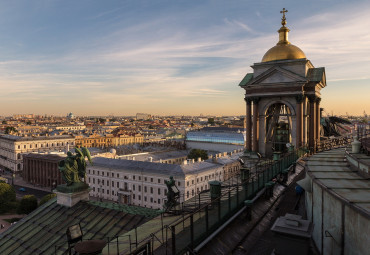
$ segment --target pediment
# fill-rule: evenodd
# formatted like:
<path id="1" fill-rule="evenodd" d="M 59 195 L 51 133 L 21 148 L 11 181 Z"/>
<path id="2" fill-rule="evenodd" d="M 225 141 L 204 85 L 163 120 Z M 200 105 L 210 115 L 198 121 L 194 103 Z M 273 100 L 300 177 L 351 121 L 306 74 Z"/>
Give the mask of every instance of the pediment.
<path id="1" fill-rule="evenodd" d="M 277 66 L 276 66 L 267 70 L 256 77 L 248 84 L 255 85 L 262 84 L 266 85 L 269 84 L 288 83 L 307 82 L 307 79 L 304 77 L 295 73 Z"/>

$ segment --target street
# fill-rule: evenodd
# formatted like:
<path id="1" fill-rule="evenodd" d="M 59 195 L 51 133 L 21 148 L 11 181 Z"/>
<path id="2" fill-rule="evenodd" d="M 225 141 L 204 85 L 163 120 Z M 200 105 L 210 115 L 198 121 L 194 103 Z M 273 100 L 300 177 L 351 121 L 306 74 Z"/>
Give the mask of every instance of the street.
<path id="1" fill-rule="evenodd" d="M 35 197 L 39 200 L 44 196 L 48 194 L 50 194 L 51 193 L 46 191 L 35 189 L 33 188 L 16 185 L 14 185 L 16 193 L 16 195 L 17 199 L 21 199 L 24 195 L 35 195 Z M 20 191 L 19 189 L 23 187 L 24 189 L 25 187 L 25 191 Z"/>

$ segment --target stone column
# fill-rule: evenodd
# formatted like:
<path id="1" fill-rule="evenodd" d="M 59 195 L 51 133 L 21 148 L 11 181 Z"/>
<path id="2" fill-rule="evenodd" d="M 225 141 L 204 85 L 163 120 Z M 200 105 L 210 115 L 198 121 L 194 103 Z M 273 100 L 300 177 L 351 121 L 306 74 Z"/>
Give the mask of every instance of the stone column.
<path id="1" fill-rule="evenodd" d="M 309 117 L 309 148 L 313 150 L 314 153 L 315 151 L 316 131 L 316 119 L 317 121 L 316 114 L 316 96 L 312 95 L 310 96 L 309 97 L 310 108 Z"/>
<path id="2" fill-rule="evenodd" d="M 302 103 L 304 99 L 304 96 L 302 95 L 297 95 L 296 98 L 296 139 L 296 148 L 298 148 L 302 146 L 303 144 L 303 105 Z"/>
<path id="3" fill-rule="evenodd" d="M 315 108 L 316 112 L 316 132 L 315 130 L 316 136 L 316 143 L 320 142 L 320 131 L 321 121 L 320 114 L 321 116 L 320 111 L 320 106 L 321 98 L 317 97 L 316 100 L 316 107 L 315 105 L 316 109 Z"/>
<path id="4" fill-rule="evenodd" d="M 252 151 L 252 121 L 251 116 L 252 118 L 251 109 L 251 102 L 252 102 L 250 98 L 245 98 L 246 104 L 246 148 L 244 148 L 248 151 Z"/>
<path id="5" fill-rule="evenodd" d="M 255 97 L 251 100 L 253 100 L 253 121 L 252 119 L 253 125 L 253 134 L 252 145 L 252 149 L 254 152 L 258 152 L 258 125 L 259 127 L 258 118 L 258 104 L 259 98 L 257 97 Z"/>

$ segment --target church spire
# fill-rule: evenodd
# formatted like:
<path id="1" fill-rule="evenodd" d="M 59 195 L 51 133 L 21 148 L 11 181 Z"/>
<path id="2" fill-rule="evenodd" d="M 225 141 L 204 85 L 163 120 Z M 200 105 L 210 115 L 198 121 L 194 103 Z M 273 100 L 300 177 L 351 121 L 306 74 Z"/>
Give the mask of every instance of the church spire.
<path id="1" fill-rule="evenodd" d="M 288 40 L 288 32 L 290 31 L 285 25 L 287 24 L 286 20 L 285 13 L 289 11 L 285 9 L 284 7 L 282 11 L 279 12 L 283 14 L 281 23 L 282 25 L 282 27 L 278 30 L 279 34 L 279 43 L 278 41 L 277 45 L 287 44 L 291 44 L 290 43 Z"/>

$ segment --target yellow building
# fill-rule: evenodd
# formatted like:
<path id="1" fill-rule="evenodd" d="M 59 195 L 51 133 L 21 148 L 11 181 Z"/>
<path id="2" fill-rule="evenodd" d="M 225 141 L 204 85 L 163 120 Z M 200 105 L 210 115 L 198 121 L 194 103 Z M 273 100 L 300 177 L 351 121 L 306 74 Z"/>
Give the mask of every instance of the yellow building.
<path id="1" fill-rule="evenodd" d="M 119 137 L 115 137 L 112 135 L 101 136 L 99 135 L 94 135 L 87 137 L 77 136 L 75 137 L 76 141 L 76 146 L 79 147 L 87 147 L 85 148 L 94 147 L 113 147 L 122 145 L 133 144 L 142 144 L 144 141 L 144 136 L 140 134 L 136 134 L 132 135 L 120 135 Z"/>

